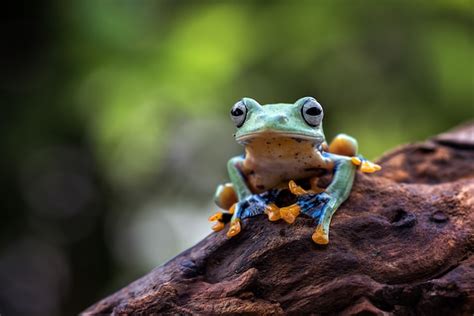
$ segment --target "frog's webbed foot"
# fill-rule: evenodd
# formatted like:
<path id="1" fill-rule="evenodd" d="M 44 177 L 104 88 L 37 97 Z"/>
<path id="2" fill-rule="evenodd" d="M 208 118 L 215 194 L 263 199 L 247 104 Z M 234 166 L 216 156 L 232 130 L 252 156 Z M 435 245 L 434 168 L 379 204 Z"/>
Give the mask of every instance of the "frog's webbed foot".
<path id="1" fill-rule="evenodd" d="M 324 208 L 329 202 L 331 198 L 327 193 L 324 192 L 316 194 L 310 194 L 303 196 L 299 197 L 296 204 L 300 207 L 300 212 L 309 216 L 314 219 L 319 219 Z"/>
<path id="2" fill-rule="evenodd" d="M 273 211 L 270 218 L 275 218 L 278 214 L 276 205 L 268 204 L 269 199 L 270 197 L 255 194 L 235 204 L 232 208 L 234 212 L 233 213 L 230 227 L 227 233 L 227 237 L 232 237 L 238 234 L 242 230 L 241 220 L 250 217 L 266 213 L 268 210 Z"/>
<path id="3" fill-rule="evenodd" d="M 230 238 L 240 233 L 241 229 L 240 219 L 237 218 L 231 222 L 231 225 L 226 235 Z"/>
<path id="4" fill-rule="evenodd" d="M 281 208 L 280 211 L 281 218 L 288 223 L 291 224 L 295 221 L 297 216 L 299 215 L 301 210 L 300 206 L 296 203 L 289 206 Z"/>
<path id="5" fill-rule="evenodd" d="M 221 220 L 223 213 L 221 212 L 217 212 L 209 217 L 208 220 L 208 221 L 213 222 L 215 221 L 216 223 L 210 228 L 214 231 L 217 232 L 221 230 L 225 227 L 225 223 Z"/>
<path id="6" fill-rule="evenodd" d="M 280 217 L 288 223 L 291 224 L 295 221 L 297 216 L 301 213 L 302 206 L 308 207 L 310 206 L 302 205 L 298 202 L 286 207 L 280 208 Z M 312 184 L 312 188 L 315 187 L 319 192 L 312 191 L 314 189 L 306 190 L 296 184 L 292 179 L 288 184 L 288 188 L 293 195 L 300 197 L 306 196 L 303 201 L 308 199 L 306 197 L 316 195 L 320 192 L 321 189 L 316 187 Z"/>
<path id="7" fill-rule="evenodd" d="M 270 204 L 266 206 L 265 212 L 268 216 L 268 219 L 271 221 L 276 221 L 280 219 L 281 217 L 280 208 L 273 203 Z"/>
<path id="8" fill-rule="evenodd" d="M 329 221 L 325 220 L 325 214 L 333 214 L 332 205 L 334 204 L 335 198 L 324 192 L 317 194 L 310 194 L 303 196 L 299 197 L 297 203 L 301 210 L 301 212 L 315 219 L 318 224 L 312 236 L 313 241 L 318 244 L 327 244 L 329 241 L 328 233 L 329 235 Z"/>
<path id="9" fill-rule="evenodd" d="M 366 159 L 361 156 L 354 156 L 350 159 L 354 165 L 359 166 L 360 171 L 364 172 L 365 173 L 373 173 L 377 171 L 381 170 L 381 166 L 370 161 Z"/>
<path id="10" fill-rule="evenodd" d="M 311 183 L 311 190 L 306 190 L 301 187 L 297 185 L 295 181 L 291 180 L 288 184 L 288 188 L 290 192 L 299 197 L 299 201 L 289 206 L 283 207 L 280 210 L 280 215 L 283 220 L 289 224 L 293 224 L 300 213 L 307 213 L 315 207 L 312 202 L 314 196 L 318 196 L 318 194 L 325 190 L 320 188 L 314 183 Z"/>

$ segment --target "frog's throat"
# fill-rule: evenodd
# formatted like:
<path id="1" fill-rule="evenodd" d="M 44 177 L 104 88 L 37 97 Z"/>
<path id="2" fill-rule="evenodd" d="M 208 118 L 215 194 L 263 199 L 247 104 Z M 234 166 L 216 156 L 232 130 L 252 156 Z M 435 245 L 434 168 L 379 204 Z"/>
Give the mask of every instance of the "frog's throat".
<path id="1" fill-rule="evenodd" d="M 308 141 L 314 144 L 321 144 L 326 140 L 322 137 L 321 137 L 299 133 L 287 132 L 269 131 L 263 131 L 249 133 L 240 135 L 235 138 L 238 143 L 245 145 L 252 141 L 256 139 L 260 139 L 283 138 L 288 138 L 296 140 L 301 140 Z"/>

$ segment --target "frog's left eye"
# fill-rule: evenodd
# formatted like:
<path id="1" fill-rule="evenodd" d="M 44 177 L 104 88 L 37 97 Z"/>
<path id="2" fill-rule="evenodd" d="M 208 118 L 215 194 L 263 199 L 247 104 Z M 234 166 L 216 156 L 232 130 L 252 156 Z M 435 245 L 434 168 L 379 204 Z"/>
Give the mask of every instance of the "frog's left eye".
<path id="1" fill-rule="evenodd" d="M 241 127 L 245 121 L 247 112 L 247 108 L 243 102 L 244 101 L 238 101 L 232 108 L 230 113 L 233 121 L 236 126 L 237 127 Z"/>
<path id="2" fill-rule="evenodd" d="M 303 105 L 301 109 L 301 112 L 304 119 L 307 124 L 313 127 L 317 126 L 320 124 L 323 117 L 323 110 L 321 105 L 313 98 L 309 98 Z"/>

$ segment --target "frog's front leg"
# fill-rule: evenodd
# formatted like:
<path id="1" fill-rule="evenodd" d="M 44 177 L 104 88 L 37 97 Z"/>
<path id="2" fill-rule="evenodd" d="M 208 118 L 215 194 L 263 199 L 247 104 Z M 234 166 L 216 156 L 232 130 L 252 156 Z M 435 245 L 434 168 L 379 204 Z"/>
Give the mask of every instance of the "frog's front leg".
<path id="1" fill-rule="evenodd" d="M 322 208 L 320 213 L 314 215 L 313 217 L 318 217 L 318 224 L 315 231 L 312 236 L 313 241 L 319 244 L 327 244 L 329 241 L 329 229 L 332 216 L 338 208 L 348 197 L 351 191 L 357 167 L 352 162 L 350 157 L 342 156 L 331 154 L 325 154 L 334 162 L 334 172 L 333 179 L 331 183 L 323 194 L 320 199 L 326 200 Z"/>
<path id="2" fill-rule="evenodd" d="M 245 159 L 241 156 L 237 156 L 229 160 L 227 166 L 229 177 L 232 183 L 239 202 L 241 202 L 252 194 L 245 181 L 240 169 Z M 227 236 L 230 237 L 237 235 L 241 230 L 241 217 L 243 210 L 241 203 L 237 203 L 236 208 L 232 215 L 230 228 L 227 233 Z"/>
<path id="3" fill-rule="evenodd" d="M 237 235 L 241 230 L 241 220 L 248 217 L 260 214 L 267 213 L 270 220 L 275 220 L 279 219 L 279 209 L 273 204 L 269 203 L 271 195 L 267 194 L 259 195 L 253 194 L 248 187 L 240 169 L 244 159 L 242 156 L 231 158 L 228 163 L 228 169 L 229 177 L 232 182 L 227 184 L 221 185 L 217 188 L 214 200 L 217 205 L 222 208 L 229 211 L 218 212 L 209 217 L 209 221 L 216 221 L 216 224 L 211 228 L 215 231 L 219 231 L 223 229 L 226 223 L 231 222 L 229 230 L 227 234 L 230 237 Z"/>
<path id="4" fill-rule="evenodd" d="M 227 166 L 228 168 L 228 173 L 238 200 L 238 201 L 235 205 L 235 209 L 232 215 L 230 228 L 227 233 L 227 237 L 232 237 L 238 234 L 241 230 L 241 220 L 245 218 L 265 213 L 268 208 L 268 200 L 260 195 L 254 194 L 251 191 L 248 187 L 240 168 L 245 160 L 241 155 L 230 159 Z"/>

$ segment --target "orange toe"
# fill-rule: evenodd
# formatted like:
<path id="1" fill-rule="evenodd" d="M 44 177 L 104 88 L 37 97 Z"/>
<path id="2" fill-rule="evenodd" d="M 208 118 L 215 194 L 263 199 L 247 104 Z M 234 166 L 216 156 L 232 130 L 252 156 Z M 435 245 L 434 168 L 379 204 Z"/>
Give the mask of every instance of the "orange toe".
<path id="1" fill-rule="evenodd" d="M 216 232 L 221 231 L 225 226 L 226 225 L 222 222 L 218 221 L 217 223 L 212 226 L 212 230 Z"/>
<path id="2" fill-rule="evenodd" d="M 280 219 L 281 217 L 280 213 L 280 209 L 273 203 L 270 204 L 266 206 L 265 212 L 268 216 L 268 219 L 271 221 L 276 221 Z"/>
<path id="3" fill-rule="evenodd" d="M 329 241 L 328 234 L 324 232 L 324 231 L 321 226 L 318 226 L 312 236 L 312 240 L 316 243 L 321 245 L 325 245 L 329 243 Z"/>
<path id="4" fill-rule="evenodd" d="M 223 216 L 223 213 L 222 212 L 218 212 L 214 214 L 209 217 L 208 220 L 209 221 L 211 222 L 221 220 Z"/>
<path id="5" fill-rule="evenodd" d="M 240 233 L 241 229 L 241 227 L 240 220 L 237 219 L 231 223 L 231 226 L 227 233 L 228 238 L 229 237 L 232 237 Z"/>
<path id="6" fill-rule="evenodd" d="M 292 224 L 296 219 L 296 218 L 300 213 L 300 207 L 296 204 L 294 204 L 289 206 L 281 208 L 280 211 L 281 218 L 287 222 L 287 223 Z"/>

